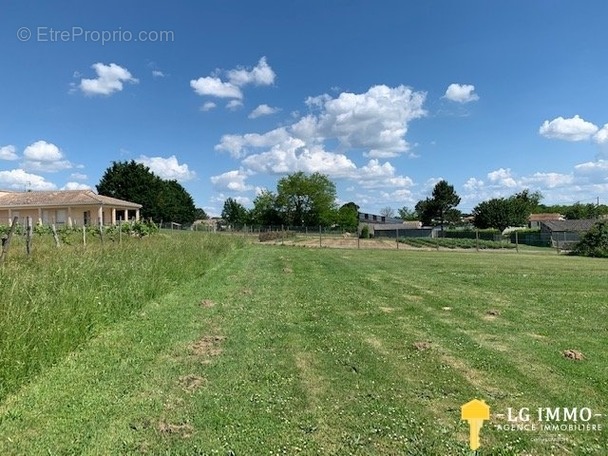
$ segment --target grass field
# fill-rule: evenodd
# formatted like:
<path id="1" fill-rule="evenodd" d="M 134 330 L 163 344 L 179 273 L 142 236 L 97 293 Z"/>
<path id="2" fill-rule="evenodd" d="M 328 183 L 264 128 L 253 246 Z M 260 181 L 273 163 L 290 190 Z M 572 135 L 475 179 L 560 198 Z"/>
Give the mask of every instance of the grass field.
<path id="1" fill-rule="evenodd" d="M 421 251 L 325 249 L 279 246 L 247 246 L 224 253 L 215 261 L 205 263 L 205 273 L 189 277 L 152 296 L 133 312 L 107 326 L 4 399 L 0 406 L 0 454 L 155 454 L 187 455 L 200 454 L 245 455 L 269 454 L 468 455 L 468 425 L 460 419 L 460 406 L 474 398 L 484 399 L 491 408 L 491 419 L 482 427 L 480 455 L 602 455 L 607 453 L 608 374 L 607 331 L 608 261 L 552 255 Z M 601 431 L 508 431 L 498 428 L 509 423 L 501 414 L 528 407 L 534 424 L 539 425 L 535 411 L 540 407 L 586 407 L 603 416 L 590 419 Z M 569 360 L 561 353 L 569 348 L 585 355 L 583 360 Z"/>

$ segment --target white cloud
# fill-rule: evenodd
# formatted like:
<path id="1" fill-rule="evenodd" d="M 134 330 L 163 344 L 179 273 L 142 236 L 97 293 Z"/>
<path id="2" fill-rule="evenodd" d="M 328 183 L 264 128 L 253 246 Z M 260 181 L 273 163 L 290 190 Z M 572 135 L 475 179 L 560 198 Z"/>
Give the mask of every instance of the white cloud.
<path id="1" fill-rule="evenodd" d="M 366 188 L 397 187 L 410 187 L 414 185 L 412 179 L 406 176 L 397 176 L 395 167 L 388 162 L 382 164 L 376 159 L 370 159 L 367 164 L 357 169 L 351 176 L 354 180 L 358 182 L 361 187 Z"/>
<path id="2" fill-rule="evenodd" d="M 224 82 L 218 77 L 207 76 L 209 77 L 202 77 L 198 79 L 190 81 L 190 85 L 198 95 L 207 95 L 222 98 L 233 98 L 242 99 L 243 95 L 239 87 L 236 86 L 229 82 Z"/>
<path id="3" fill-rule="evenodd" d="M 164 78 L 165 76 L 165 75 L 162 71 L 158 70 L 153 70 L 152 73 L 153 77 L 156 78 Z"/>
<path id="4" fill-rule="evenodd" d="M 15 146 L 11 145 L 8 145 L 0 147 L 0 160 L 6 160 L 10 161 L 18 159 L 18 155 L 17 155 Z"/>
<path id="5" fill-rule="evenodd" d="M 209 111 L 217 107 L 216 103 L 209 101 L 210 102 L 205 102 L 201 108 L 202 111 Z"/>
<path id="6" fill-rule="evenodd" d="M 53 172 L 73 168 L 73 165 L 67 160 L 65 160 L 64 155 L 60 149 L 54 144 L 41 140 L 33 143 L 26 147 L 23 154 L 25 160 L 22 165 L 26 169 L 39 172 Z"/>
<path id="7" fill-rule="evenodd" d="M 246 180 L 248 176 L 248 173 L 242 170 L 232 170 L 216 176 L 212 176 L 210 179 L 213 185 L 220 190 L 226 190 L 236 192 L 242 192 L 250 190 L 254 187 L 246 184 Z"/>
<path id="8" fill-rule="evenodd" d="M 471 177 L 466 181 L 464 185 L 464 189 L 468 192 L 476 192 L 481 190 L 484 186 L 484 181 L 473 177 Z"/>
<path id="9" fill-rule="evenodd" d="M 88 95 L 108 95 L 123 90 L 123 83 L 127 82 L 135 84 L 139 82 L 138 79 L 134 78 L 127 69 L 113 63 L 106 65 L 102 63 L 95 63 L 92 67 L 95 71 L 97 75 L 97 79 L 82 79 L 79 86 L 82 92 Z"/>
<path id="10" fill-rule="evenodd" d="M 598 131 L 598 127 L 592 123 L 584 120 L 578 115 L 576 115 L 572 118 L 568 118 L 558 117 L 550 121 L 545 120 L 539 129 L 539 134 L 547 138 L 564 140 L 569 141 L 580 141 L 587 140 Z M 601 134 L 602 138 L 604 133 Z"/>
<path id="11" fill-rule="evenodd" d="M 602 128 L 597 131 L 593 137 L 593 139 L 596 143 L 601 144 L 608 144 L 608 124 L 604 124 Z"/>
<path id="12" fill-rule="evenodd" d="M 78 180 L 87 180 L 88 178 L 89 177 L 85 174 L 81 173 L 73 173 L 69 176 L 73 179 Z"/>
<path id="13" fill-rule="evenodd" d="M 325 141 L 337 141 L 341 149 L 361 149 L 369 158 L 381 158 L 392 157 L 408 152 L 409 146 L 405 139 L 409 121 L 422 117 L 427 114 L 422 106 L 426 95 L 422 92 L 415 92 L 404 86 L 392 88 L 382 85 L 372 87 L 363 94 L 343 93 L 336 98 L 325 95 L 308 99 L 306 103 L 318 107 L 318 113 L 305 116 L 290 126 L 281 128 L 281 137 L 273 144 L 264 143 L 259 145 L 251 144 L 248 138 L 266 136 L 266 134 L 234 135 L 223 136 L 221 143 L 216 146 L 216 150 L 229 150 L 233 156 L 240 156 L 247 147 L 268 147 L 285 141 L 285 136 L 300 140 L 311 150 L 315 147 L 323 147 Z M 228 147 L 227 140 L 231 143 Z"/>
<path id="14" fill-rule="evenodd" d="M 510 168 L 505 169 L 501 168 L 487 174 L 488 179 L 492 184 L 510 188 L 516 187 L 518 184 L 512 176 Z"/>
<path id="15" fill-rule="evenodd" d="M 259 85 L 273 85 L 276 75 L 272 69 L 268 64 L 265 57 L 262 57 L 254 68 L 250 70 L 243 68 L 236 68 L 227 72 L 230 83 L 240 87 L 248 84 Z"/>
<path id="16" fill-rule="evenodd" d="M 251 198 L 244 196 L 238 195 L 236 196 L 230 196 L 234 200 L 246 207 L 250 207 L 252 204 Z M 210 198 L 210 202 L 214 203 L 218 203 L 219 205 L 223 205 L 223 204 L 228 197 L 230 197 L 223 193 L 219 193 L 214 195 Z"/>
<path id="17" fill-rule="evenodd" d="M 7 171 L 0 171 L 0 188 L 14 189 L 22 191 L 25 190 L 36 190 L 40 191 L 49 190 L 53 190 L 57 188 L 55 184 L 47 181 L 41 176 L 29 173 L 22 169 L 15 169 Z"/>
<path id="18" fill-rule="evenodd" d="M 444 97 L 452 101 L 462 103 L 466 103 L 478 100 L 479 96 L 474 93 L 475 87 L 474 85 L 465 84 L 461 84 L 451 83 L 448 87 L 445 93 Z"/>
<path id="19" fill-rule="evenodd" d="M 66 185 L 61 188 L 61 190 L 88 190 L 92 188 L 89 185 L 77 182 L 67 182 Z"/>
<path id="20" fill-rule="evenodd" d="M 222 151 L 230 153 L 232 157 L 237 158 L 245 156 L 249 152 L 251 148 L 267 148 L 285 141 L 290 137 L 285 128 L 281 127 L 263 134 L 253 133 L 242 135 L 232 135 L 228 134 L 222 136 L 220 143 L 215 146 L 215 151 Z"/>
<path id="21" fill-rule="evenodd" d="M 262 104 L 258 106 L 247 116 L 251 119 L 254 119 L 262 116 L 271 115 L 276 113 L 280 111 L 280 108 L 274 107 L 272 107 L 266 104 Z"/>
<path id="22" fill-rule="evenodd" d="M 573 184 L 574 180 L 574 176 L 570 174 L 566 174 L 551 172 L 545 173 L 537 172 L 532 175 L 521 179 L 521 184 L 524 186 L 532 186 L 551 189 Z"/>
<path id="23" fill-rule="evenodd" d="M 163 179 L 176 180 L 182 182 L 194 179 L 196 175 L 196 172 L 190 170 L 187 164 L 180 164 L 174 154 L 168 158 L 160 157 L 148 157 L 142 154 L 136 161 L 150 168 L 151 171 Z"/>
<path id="24" fill-rule="evenodd" d="M 243 103 L 239 100 L 231 100 L 226 104 L 226 108 L 233 111 L 238 109 L 242 107 L 243 105 Z"/>

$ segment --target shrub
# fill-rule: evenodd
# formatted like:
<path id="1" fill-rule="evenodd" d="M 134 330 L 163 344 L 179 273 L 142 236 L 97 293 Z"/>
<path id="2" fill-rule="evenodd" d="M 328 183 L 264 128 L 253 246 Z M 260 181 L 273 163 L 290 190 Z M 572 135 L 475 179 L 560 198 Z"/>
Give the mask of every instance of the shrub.
<path id="1" fill-rule="evenodd" d="M 593 226 L 574 247 L 572 254 L 576 255 L 592 257 L 599 257 L 608 258 L 608 221 L 600 221 Z"/>
<path id="2" fill-rule="evenodd" d="M 360 235 L 359 237 L 363 239 L 369 239 L 370 237 L 369 226 L 364 224 L 361 230 Z"/>
<path id="3" fill-rule="evenodd" d="M 269 231 L 265 232 L 259 232 L 259 241 L 262 242 L 271 241 L 281 239 L 286 239 L 291 237 L 295 237 L 295 232 L 291 231 Z"/>

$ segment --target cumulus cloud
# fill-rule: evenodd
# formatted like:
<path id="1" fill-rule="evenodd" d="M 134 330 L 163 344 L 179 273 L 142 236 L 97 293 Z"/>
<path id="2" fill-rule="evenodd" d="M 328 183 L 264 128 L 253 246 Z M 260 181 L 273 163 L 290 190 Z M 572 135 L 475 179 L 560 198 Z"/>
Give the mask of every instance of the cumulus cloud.
<path id="1" fill-rule="evenodd" d="M 254 68 L 250 69 L 240 67 L 224 72 L 228 80 L 224 82 L 220 77 L 222 72 L 218 71 L 213 75 L 191 80 L 190 85 L 198 95 L 205 96 L 211 96 L 221 98 L 230 98 L 235 99 L 234 101 L 243 99 L 242 87 L 250 84 L 258 86 L 273 84 L 276 75 L 266 61 L 266 57 L 262 57 L 258 63 Z"/>
<path id="2" fill-rule="evenodd" d="M 550 121 L 545 120 L 539 129 L 539 134 L 550 139 L 557 139 L 569 141 L 580 141 L 587 140 L 598 131 L 598 127 L 592 123 L 584 120 L 578 115 L 576 115 L 572 118 L 568 118 L 558 117 Z M 600 136 L 603 138 L 604 133 Z"/>
<path id="3" fill-rule="evenodd" d="M 524 186 L 532 186 L 538 188 L 546 188 L 550 189 L 565 186 L 574 183 L 574 176 L 570 174 L 566 174 L 551 172 L 545 173 L 537 172 L 532 175 L 522 178 L 520 183 Z"/>
<path id="4" fill-rule="evenodd" d="M 250 190 L 254 187 L 246 184 L 246 180 L 249 174 L 243 170 L 232 170 L 216 176 L 212 176 L 210 179 L 213 185 L 220 190 L 226 190 L 234 192 L 242 192 Z"/>
<path id="5" fill-rule="evenodd" d="M 202 111 L 209 111 L 217 107 L 216 103 L 212 102 L 209 101 L 209 102 L 204 103 L 202 107 L 201 108 Z"/>
<path id="6" fill-rule="evenodd" d="M 262 116 L 271 115 L 276 113 L 280 111 L 280 108 L 274 107 L 272 107 L 266 104 L 262 104 L 258 106 L 247 116 L 251 119 L 254 119 Z"/>
<path id="7" fill-rule="evenodd" d="M 54 172 L 72 168 L 73 166 L 69 161 L 65 159 L 63 152 L 55 144 L 40 140 L 31 144 L 24 149 L 23 155 L 25 160 L 22 165 L 25 169 L 41 172 Z"/>
<path id="8" fill-rule="evenodd" d="M 16 160 L 19 158 L 16 152 L 16 150 L 15 146 L 11 145 L 8 145 L 0 147 L 0 160 L 5 160 L 9 161 Z"/>
<path id="9" fill-rule="evenodd" d="M 182 182 L 194 179 L 196 175 L 196 172 L 190 170 L 187 164 L 179 164 L 179 163 L 175 155 L 166 158 L 162 157 L 148 157 L 142 154 L 136 161 L 150 168 L 153 173 L 164 179 L 171 180 L 175 180 Z"/>
<path id="10" fill-rule="evenodd" d="M 229 101 L 226 105 L 226 108 L 233 111 L 238 109 L 242 107 L 243 105 L 243 103 L 239 100 L 235 100 L 237 99 Z"/>
<path id="11" fill-rule="evenodd" d="M 474 85 L 453 83 L 448 86 L 444 96 L 448 100 L 460 103 L 467 103 L 478 100 L 479 96 L 474 93 L 475 87 Z"/>
<path id="12" fill-rule="evenodd" d="M 505 169 L 501 168 L 491 172 L 487 176 L 489 181 L 493 184 L 498 185 L 504 187 L 512 188 L 517 186 L 517 183 L 513 177 L 510 168 Z"/>
<path id="13" fill-rule="evenodd" d="M 92 67 L 98 76 L 94 79 L 82 79 L 79 86 L 80 90 L 87 95 L 110 95 L 115 92 L 122 91 L 124 83 L 130 83 L 135 84 L 139 82 L 138 79 L 134 78 L 128 70 L 114 63 L 107 65 L 100 63 L 95 63 Z"/>
<path id="14" fill-rule="evenodd" d="M 248 84 L 259 85 L 273 85 L 276 75 L 267 62 L 266 57 L 262 57 L 254 68 L 250 70 L 243 68 L 238 68 L 231 70 L 227 73 L 230 83 L 240 87 Z"/>
<path id="15" fill-rule="evenodd" d="M 198 95 L 207 95 L 222 98 L 233 98 L 242 99 L 243 96 L 240 88 L 228 82 L 223 82 L 220 78 L 208 76 L 209 77 L 202 77 L 198 79 L 190 81 L 190 85 Z"/>
<path id="16" fill-rule="evenodd" d="M 70 181 L 72 182 L 68 182 L 60 189 L 63 190 L 88 190 L 92 188 L 89 185 L 77 182 Z"/>
<path id="17" fill-rule="evenodd" d="M 593 139 L 596 143 L 601 144 L 608 144 L 608 124 L 604 124 L 602 128 L 597 131 L 593 137 Z"/>
<path id="18" fill-rule="evenodd" d="M 89 177 L 85 174 L 81 173 L 73 173 L 69 176 L 73 179 L 76 180 L 87 180 L 88 178 Z"/>
<path id="19" fill-rule="evenodd" d="M 228 152 L 233 158 L 239 158 L 246 155 L 254 149 L 259 148 L 268 148 L 286 141 L 290 136 L 286 129 L 281 127 L 262 134 L 254 133 L 250 133 L 243 135 L 234 135 L 228 134 L 222 136 L 220 143 L 215 146 L 215 151 Z"/>
<path id="20" fill-rule="evenodd" d="M 165 76 L 165 75 L 162 71 L 158 70 L 153 70 L 152 73 L 153 77 L 156 78 L 164 78 Z"/>
<path id="21" fill-rule="evenodd" d="M 299 140 L 311 150 L 315 147 L 323 147 L 326 141 L 337 141 L 341 149 L 360 150 L 369 158 L 382 158 L 393 157 L 409 152 L 409 145 L 405 139 L 409 122 L 426 115 L 423 105 L 426 94 L 422 92 L 416 92 L 408 87 L 400 86 L 393 88 L 378 84 L 362 94 L 342 93 L 336 98 L 326 95 L 307 99 L 307 104 L 316 107 L 318 112 L 305 116 L 289 126 L 274 130 L 271 135 L 276 136 L 272 141 L 253 144 L 252 139 L 267 138 L 267 134 L 225 135 L 215 149 L 228 151 L 235 157 L 251 152 L 251 148 L 272 146 L 284 141 L 288 138 Z"/>
<path id="22" fill-rule="evenodd" d="M 27 189 L 39 191 L 52 190 L 57 189 L 56 185 L 46 180 L 41 176 L 29 173 L 22 169 L 14 169 L 7 171 L 0 171 L 0 188 L 4 188 L 18 190 L 22 191 Z"/>

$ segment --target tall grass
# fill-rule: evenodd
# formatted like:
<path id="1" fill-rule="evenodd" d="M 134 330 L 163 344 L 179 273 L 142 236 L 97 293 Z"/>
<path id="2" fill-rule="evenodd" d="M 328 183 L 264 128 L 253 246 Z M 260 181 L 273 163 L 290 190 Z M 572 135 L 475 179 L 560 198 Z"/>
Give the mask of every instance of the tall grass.
<path id="1" fill-rule="evenodd" d="M 35 237 L 32 257 L 26 257 L 22 238 L 14 238 L 8 258 L 0 272 L 0 400 L 36 375 L 43 369 L 77 348 L 104 328 L 139 309 L 147 302 L 165 294 L 182 283 L 201 277 L 218 259 L 240 244 L 239 238 L 202 233 L 176 233 L 170 235 L 160 234 L 141 239 L 124 236 L 121 243 L 107 241 L 103 247 L 99 241 L 89 243 L 86 248 L 77 244 L 55 247 L 50 236 Z"/>

